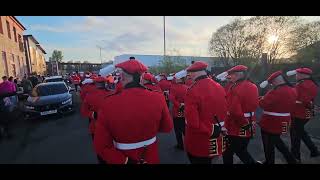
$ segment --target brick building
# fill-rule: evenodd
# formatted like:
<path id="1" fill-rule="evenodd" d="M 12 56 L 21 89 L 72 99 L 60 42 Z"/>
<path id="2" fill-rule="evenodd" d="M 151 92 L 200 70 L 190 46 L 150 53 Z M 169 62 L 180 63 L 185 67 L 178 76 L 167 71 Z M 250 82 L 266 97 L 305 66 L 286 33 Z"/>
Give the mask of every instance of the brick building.
<path id="1" fill-rule="evenodd" d="M 25 52 L 27 68 L 29 74 L 33 72 L 34 72 L 37 74 L 44 75 L 46 71 L 46 67 L 45 56 L 46 53 L 42 46 L 39 43 L 35 38 L 34 36 L 30 35 L 25 35 L 23 36 L 24 40 Z"/>
<path id="2" fill-rule="evenodd" d="M 27 67 L 25 59 L 25 55 L 23 41 L 23 32 L 27 29 L 13 16 L 0 16 L 0 73 L 1 78 L 4 75 L 17 77 L 21 78 L 27 71 Z"/>

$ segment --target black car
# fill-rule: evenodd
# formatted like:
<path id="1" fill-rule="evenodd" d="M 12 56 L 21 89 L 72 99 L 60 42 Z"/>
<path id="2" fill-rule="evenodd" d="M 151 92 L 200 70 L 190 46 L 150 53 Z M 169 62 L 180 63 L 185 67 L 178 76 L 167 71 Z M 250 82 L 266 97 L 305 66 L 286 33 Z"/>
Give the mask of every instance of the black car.
<path id="1" fill-rule="evenodd" d="M 42 82 L 64 82 L 64 80 L 62 76 L 51 76 L 49 77 L 45 77 L 44 81 Z"/>
<path id="2" fill-rule="evenodd" d="M 31 94 L 28 98 L 24 105 L 24 111 L 27 118 L 35 118 L 49 115 L 54 114 L 63 114 L 68 113 L 73 111 L 73 106 L 72 95 L 70 92 L 70 88 L 63 82 L 51 82 L 47 83 L 42 83 L 37 85 L 33 90 Z"/>

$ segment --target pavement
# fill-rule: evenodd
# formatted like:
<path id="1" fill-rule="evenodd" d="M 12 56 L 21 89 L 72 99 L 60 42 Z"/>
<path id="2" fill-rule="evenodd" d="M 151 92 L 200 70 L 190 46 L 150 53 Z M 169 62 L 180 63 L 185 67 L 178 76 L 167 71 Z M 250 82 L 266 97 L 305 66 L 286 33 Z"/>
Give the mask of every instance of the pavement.
<path id="1" fill-rule="evenodd" d="M 12 124 L 12 128 L 14 136 L 12 139 L 0 141 L 0 164 L 97 164 L 96 156 L 94 152 L 91 138 L 88 132 L 88 120 L 81 117 L 79 110 L 79 99 L 77 94 L 74 98 L 76 108 L 74 113 L 63 117 L 59 117 L 55 116 L 43 119 L 28 121 L 23 119 L 20 113 L 15 113 L 16 117 Z M 176 142 L 174 132 L 167 134 L 159 134 L 159 148 L 161 164 L 189 164 L 189 161 L 184 151 L 176 150 L 174 147 Z M 254 159 L 259 160 L 264 160 L 264 154 L 259 128 L 255 137 L 250 143 L 248 148 Z M 313 140 L 320 149 L 320 119 L 318 115 L 308 124 L 306 128 L 314 138 Z M 314 158 L 310 158 L 310 153 L 302 142 L 301 150 L 302 154 L 302 164 L 320 164 L 320 157 Z M 276 164 L 286 164 L 282 155 L 276 150 Z M 216 158 L 211 162 L 214 164 L 222 164 L 222 158 Z M 288 146 L 290 145 L 289 136 L 283 136 L 282 138 Z M 240 160 L 235 155 L 234 160 L 234 164 L 241 164 Z"/>

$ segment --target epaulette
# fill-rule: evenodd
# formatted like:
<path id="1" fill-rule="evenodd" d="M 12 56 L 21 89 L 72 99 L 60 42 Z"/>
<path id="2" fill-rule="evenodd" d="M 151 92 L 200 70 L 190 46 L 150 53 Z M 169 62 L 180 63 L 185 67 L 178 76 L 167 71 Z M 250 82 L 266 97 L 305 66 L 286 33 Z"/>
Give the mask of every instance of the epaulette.
<path id="1" fill-rule="evenodd" d="M 195 81 L 195 83 L 194 81 L 190 87 L 188 87 L 187 91 L 191 90 L 194 86 L 196 84 L 197 84 L 198 81 Z"/>
<path id="2" fill-rule="evenodd" d="M 233 85 L 229 88 L 232 89 L 242 82 L 248 81 L 254 84 L 256 84 L 254 82 L 249 79 L 241 79 L 239 80 L 232 84 Z"/>
<path id="3" fill-rule="evenodd" d="M 299 79 L 301 80 L 297 81 L 297 84 L 303 83 L 306 79 Z"/>
<path id="4" fill-rule="evenodd" d="M 103 97 L 104 99 L 117 94 L 121 92 L 119 91 L 114 91 L 113 93 L 106 95 Z"/>
<path id="5" fill-rule="evenodd" d="M 143 88 L 149 91 L 162 93 L 162 92 L 157 90 L 153 90 L 143 85 L 141 85 Z"/>
<path id="6" fill-rule="evenodd" d="M 237 83 L 233 83 L 229 89 L 231 90 L 239 84 L 240 83 L 235 82 Z"/>
<path id="7" fill-rule="evenodd" d="M 162 93 L 162 91 L 156 90 L 151 90 L 154 92 Z"/>

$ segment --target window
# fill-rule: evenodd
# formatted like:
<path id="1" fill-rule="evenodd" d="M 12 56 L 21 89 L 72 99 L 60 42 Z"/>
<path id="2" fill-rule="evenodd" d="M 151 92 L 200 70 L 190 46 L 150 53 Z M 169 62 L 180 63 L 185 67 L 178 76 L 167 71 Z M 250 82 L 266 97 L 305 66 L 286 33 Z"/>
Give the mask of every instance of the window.
<path id="1" fill-rule="evenodd" d="M 67 93 L 68 91 L 68 90 L 65 84 L 63 83 L 59 83 L 55 84 L 50 84 L 42 85 L 37 87 L 37 96 L 47 96 L 60 94 Z"/>
<path id="2" fill-rule="evenodd" d="M 17 68 L 19 73 L 18 74 L 22 75 L 22 70 L 19 56 L 17 56 Z"/>
<path id="3" fill-rule="evenodd" d="M 0 15 L 0 33 L 3 34 L 3 30 L 2 21 L 2 17 Z"/>
<path id="4" fill-rule="evenodd" d="M 15 78 L 17 76 L 16 72 L 16 68 L 15 64 L 11 64 L 12 66 L 12 73 Z"/>
<path id="5" fill-rule="evenodd" d="M 24 48 L 21 35 L 19 34 L 18 33 L 18 38 L 19 48 L 21 52 L 24 52 Z"/>
<path id="6" fill-rule="evenodd" d="M 15 42 L 17 42 L 16 29 L 17 28 L 13 27 L 13 33 Z"/>
<path id="7" fill-rule="evenodd" d="M 2 59 L 4 67 L 4 71 L 6 72 L 4 72 L 6 76 L 9 76 L 8 72 L 8 68 L 7 59 L 6 52 L 2 51 Z"/>
<path id="8" fill-rule="evenodd" d="M 8 21 L 6 21 L 7 29 L 8 34 L 8 38 L 11 39 L 10 25 Z"/>
<path id="9" fill-rule="evenodd" d="M 12 56 L 12 63 L 15 64 L 15 58 L 13 53 Z"/>

